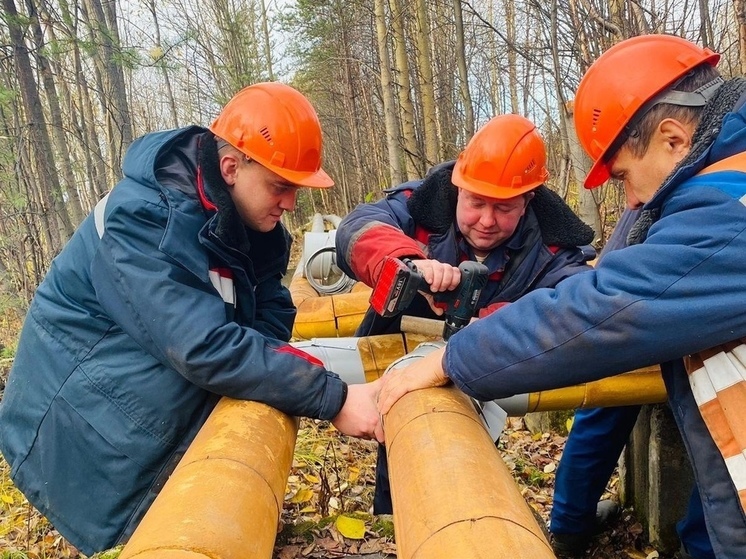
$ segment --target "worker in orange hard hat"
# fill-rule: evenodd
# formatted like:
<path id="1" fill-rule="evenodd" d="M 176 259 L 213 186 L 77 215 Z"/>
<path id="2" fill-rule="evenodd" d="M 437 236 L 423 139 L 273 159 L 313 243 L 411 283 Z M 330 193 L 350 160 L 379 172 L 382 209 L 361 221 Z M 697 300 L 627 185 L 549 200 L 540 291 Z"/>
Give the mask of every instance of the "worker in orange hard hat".
<path id="1" fill-rule="evenodd" d="M 535 125 L 523 116 L 509 114 L 494 117 L 475 134 L 457 160 L 439 164 L 422 180 L 407 182 L 387 191 L 384 200 L 360 205 L 343 219 L 336 234 L 337 262 L 347 274 L 371 286 L 375 286 L 385 256 L 410 259 L 428 282 L 432 291 L 443 291 L 457 288 L 460 278 L 459 263 L 465 260 L 481 261 L 488 269 L 489 281 L 482 291 L 477 307 L 478 315 L 483 316 L 535 289 L 554 286 L 569 276 L 588 269 L 586 262 L 591 253 L 580 249 L 593 241 L 593 231 L 578 218 L 559 196 L 544 185 L 548 178 L 544 143 Z M 379 449 L 374 509 L 376 513 L 390 513 L 391 508 L 385 452 Z M 383 319 L 370 308 L 358 330 L 358 335 L 390 333 L 399 331 L 401 315 Z M 442 311 L 431 306 L 432 299 L 424 295 L 415 298 L 403 314 L 435 319 Z"/>
<path id="2" fill-rule="evenodd" d="M 585 183 L 588 188 L 595 187 L 609 179 L 614 159 L 623 144 L 643 156 L 646 138 L 653 134 L 651 121 L 651 114 L 671 115 L 690 121 L 724 82 L 713 68 L 720 58 L 718 54 L 677 37 L 652 35 L 635 38 L 609 50 L 592 68 L 584 78 L 576 102 L 577 133 L 582 144 L 594 161 Z M 555 551 L 566 554 L 582 554 L 600 528 L 596 514 L 614 505 L 609 501 L 599 501 L 638 416 L 640 406 L 577 410 L 556 475 L 550 527 Z M 716 559 L 706 528 L 700 497 L 695 487 L 690 499 L 687 513 L 677 526 L 682 546 L 681 556 L 693 559 Z M 645 72 L 639 71 L 625 83 L 625 105 L 612 94 L 619 83 L 604 78 L 615 65 L 635 63 L 651 49 L 656 49 L 657 56 L 646 58 Z M 659 173 L 646 176 L 643 192 L 638 180 L 624 181 L 629 186 L 628 199 L 630 207 L 639 207 L 641 201 L 646 201 L 664 178 Z M 683 78 L 684 82 L 671 88 L 665 87 Z M 665 173 L 670 171 L 671 164 L 665 159 Z M 700 74 L 696 81 L 688 75 Z"/>
<path id="3" fill-rule="evenodd" d="M 290 237 L 280 221 L 284 212 L 293 210 L 298 187 L 328 188 L 333 182 L 321 167 L 322 137 L 319 120 L 309 101 L 297 90 L 279 83 L 257 83 L 237 92 L 208 129 L 196 126 L 144 135 L 131 145 L 124 160 L 123 179 L 101 200 L 57 258 L 38 290 L 28 312 L 0 408 L 0 449 L 11 467 L 13 481 L 66 538 L 87 555 L 127 540 L 221 396 L 262 402 L 292 415 L 331 420 L 343 433 L 383 440 L 372 385 L 348 386 L 318 360 L 288 344 L 295 312 L 288 290 L 280 282 L 288 266 Z"/>
<path id="4" fill-rule="evenodd" d="M 746 440 L 743 436 L 744 379 L 746 375 L 746 322 L 743 304 L 746 294 L 746 78 L 723 79 L 715 67 L 720 55 L 689 41 L 671 35 L 648 35 L 624 40 L 601 55 L 586 72 L 576 92 L 574 120 L 580 143 L 594 162 L 584 184 L 591 189 L 611 178 L 622 183 L 629 208 L 640 211 L 623 248 L 610 252 L 591 271 L 568 278 L 553 289 L 536 290 L 497 313 L 476 322 L 452 337 L 444 350 L 435 351 L 410 366 L 384 375 L 379 398 L 379 410 L 385 415 L 395 401 L 410 390 L 452 382 L 474 398 L 485 400 L 576 384 L 660 363 L 672 410 L 689 456 L 696 483 L 693 499 L 710 538 L 700 547 L 691 546 L 686 532 L 696 528 L 687 522 L 678 527 L 684 544 L 680 557 L 731 559 L 746 557 Z"/>

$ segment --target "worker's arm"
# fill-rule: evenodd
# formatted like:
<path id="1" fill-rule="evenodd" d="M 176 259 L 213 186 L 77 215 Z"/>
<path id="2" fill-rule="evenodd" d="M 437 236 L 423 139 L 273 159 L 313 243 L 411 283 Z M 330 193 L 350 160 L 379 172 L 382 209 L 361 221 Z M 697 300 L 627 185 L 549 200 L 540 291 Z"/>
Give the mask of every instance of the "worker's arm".
<path id="1" fill-rule="evenodd" d="M 568 278 L 553 289 L 537 289 L 496 313 L 474 323 L 451 338 L 444 356 L 444 372 L 467 394 L 485 400 L 582 383 L 645 366 L 669 361 L 746 335 L 746 324 L 740 302 L 746 300 L 746 258 L 746 209 L 737 199 L 711 189 L 679 189 L 668 199 L 664 215 L 651 227 L 644 243 L 608 253 L 595 270 Z"/>
<path id="2" fill-rule="evenodd" d="M 406 206 L 407 190 L 398 190 L 378 202 L 359 205 L 342 220 L 336 234 L 337 263 L 346 274 L 372 287 L 378 281 L 385 255 L 400 258 L 425 259 L 426 255 L 422 247 L 414 238 L 415 224 Z"/>
<path id="3" fill-rule="evenodd" d="M 268 312 L 259 317 L 262 331 L 234 322 L 227 317 L 225 301 L 209 281 L 196 275 L 192 267 L 182 266 L 160 250 L 159 246 L 169 215 L 166 207 L 138 202 L 119 205 L 107 214 L 105 231 L 91 266 L 90 272 L 99 303 L 117 328 L 137 342 L 145 351 L 201 388 L 220 395 L 263 402 L 290 414 L 329 419 L 337 415 L 343 403 L 344 383 L 312 357 L 267 334 L 273 329 L 279 337 L 289 315 L 280 320 L 276 313 L 270 321 Z M 193 254 L 195 260 L 206 259 L 198 265 L 207 270 L 206 254 Z"/>

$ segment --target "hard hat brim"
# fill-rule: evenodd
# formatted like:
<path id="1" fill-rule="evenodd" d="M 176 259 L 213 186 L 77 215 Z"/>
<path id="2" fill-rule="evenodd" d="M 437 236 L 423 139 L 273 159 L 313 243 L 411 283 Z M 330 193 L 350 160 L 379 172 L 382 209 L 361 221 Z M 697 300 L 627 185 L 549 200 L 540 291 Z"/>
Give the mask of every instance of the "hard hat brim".
<path id="1" fill-rule="evenodd" d="M 588 173 L 584 181 L 584 185 L 585 189 L 594 189 L 602 185 L 611 178 L 610 170 L 607 163 L 603 161 L 603 158 L 601 158 L 595 162 Z"/>
<path id="2" fill-rule="evenodd" d="M 451 177 L 451 181 L 453 185 L 478 195 L 493 199 L 502 200 L 506 200 L 511 199 L 536 189 L 542 185 L 542 182 L 531 183 L 517 188 L 510 188 L 497 186 L 487 182 L 479 181 L 475 179 L 467 179 L 458 169 L 454 169 Z"/>
<path id="3" fill-rule="evenodd" d="M 267 168 L 286 180 L 299 187 L 322 188 L 329 188 L 333 186 L 334 182 L 328 174 L 321 168 L 315 172 L 305 172 L 293 171 L 268 165 Z"/>

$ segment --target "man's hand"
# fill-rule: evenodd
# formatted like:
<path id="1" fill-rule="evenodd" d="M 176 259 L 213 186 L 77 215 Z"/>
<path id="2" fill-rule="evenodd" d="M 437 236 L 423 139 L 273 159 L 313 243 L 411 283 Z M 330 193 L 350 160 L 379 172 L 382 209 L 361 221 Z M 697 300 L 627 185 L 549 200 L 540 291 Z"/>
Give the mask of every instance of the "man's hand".
<path id="1" fill-rule="evenodd" d="M 432 292 L 441 292 L 455 289 L 459 285 L 461 278 L 461 273 L 460 269 L 449 264 L 430 259 L 423 259 L 419 260 L 411 260 L 428 284 Z"/>
<path id="2" fill-rule="evenodd" d="M 382 377 L 380 391 L 378 398 L 378 409 L 383 417 L 388 412 L 395 402 L 407 393 L 415 390 L 445 385 L 449 380 L 442 367 L 442 360 L 446 347 L 434 351 L 421 359 L 415 361 L 409 366 L 399 369 L 391 369 Z"/>
<path id="3" fill-rule="evenodd" d="M 455 289 L 458 286 L 461 279 L 461 273 L 460 269 L 449 264 L 429 259 L 422 259 L 420 260 L 412 260 L 418 271 L 429 285 L 432 292 L 441 292 Z M 420 292 L 425 298 L 429 305 L 436 315 L 441 316 L 444 312 L 444 310 L 436 306 L 432 295 Z"/>
<path id="4" fill-rule="evenodd" d="M 383 426 L 380 421 L 380 415 L 376 406 L 376 402 L 381 383 L 380 379 L 370 383 L 349 385 L 347 398 L 341 410 L 332 421 L 333 425 L 341 432 L 347 435 L 368 439 L 375 439 L 380 443 L 384 442 Z"/>

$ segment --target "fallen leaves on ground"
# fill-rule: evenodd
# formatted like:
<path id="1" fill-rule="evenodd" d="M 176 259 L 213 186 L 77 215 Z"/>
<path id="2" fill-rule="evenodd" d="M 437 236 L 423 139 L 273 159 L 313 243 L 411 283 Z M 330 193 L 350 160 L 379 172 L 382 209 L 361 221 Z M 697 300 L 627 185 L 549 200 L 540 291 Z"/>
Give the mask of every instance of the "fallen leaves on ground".
<path id="1" fill-rule="evenodd" d="M 273 559 L 329 559 L 355 555 L 378 554 L 395 556 L 396 548 L 391 515 L 372 516 L 372 501 L 375 477 L 376 443 L 342 436 L 327 421 L 303 420 L 297 442 L 294 462 L 288 479 Z M 500 452 L 527 502 L 543 523 L 547 523 L 551 509 L 554 474 L 564 446 L 565 437 L 545 433 L 531 434 L 520 419 L 510 419 L 499 445 Z M 28 504 L 9 479 L 7 464 L 0 457 L 0 550 L 0 559 L 46 559 L 59 558 L 80 559 L 85 557 L 62 538 L 45 519 Z M 670 555 L 661 554 L 646 543 L 642 526 L 632 514 L 626 511 L 595 543 L 585 557 L 600 559 L 670 559 Z M 605 497 L 616 499 L 617 478 L 612 478 Z M 100 553 L 95 559 L 117 559 L 119 549 Z"/>

